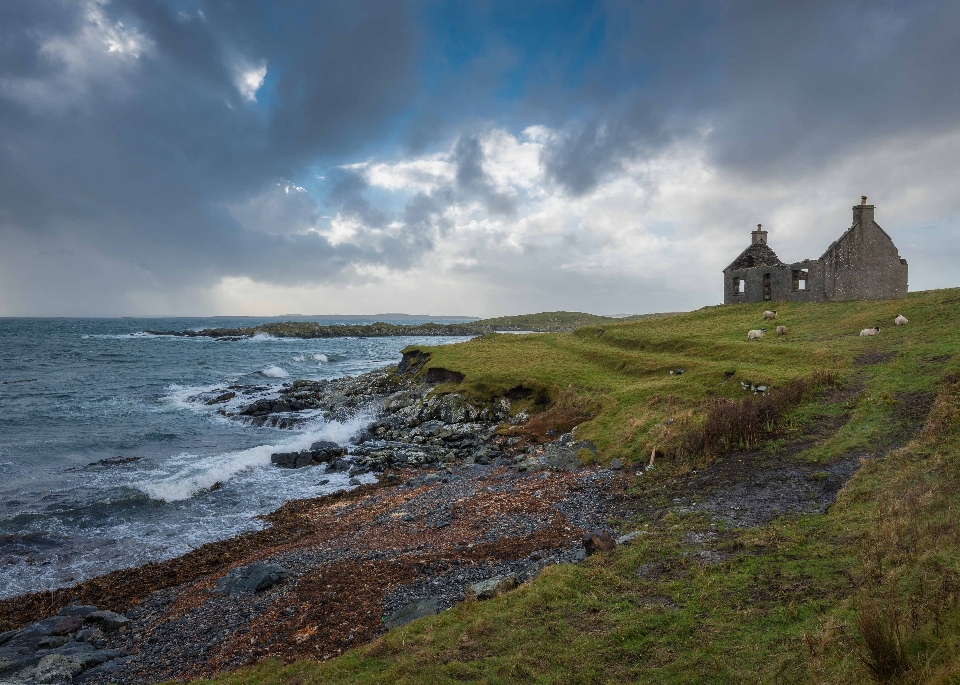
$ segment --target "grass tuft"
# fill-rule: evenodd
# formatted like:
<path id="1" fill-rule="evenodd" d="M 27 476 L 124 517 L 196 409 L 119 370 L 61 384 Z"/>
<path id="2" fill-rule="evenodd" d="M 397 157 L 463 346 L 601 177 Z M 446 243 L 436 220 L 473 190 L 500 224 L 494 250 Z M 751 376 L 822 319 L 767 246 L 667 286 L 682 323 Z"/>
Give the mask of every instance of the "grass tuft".
<path id="1" fill-rule="evenodd" d="M 911 664 L 905 645 L 903 630 L 897 618 L 890 609 L 881 610 L 875 602 L 862 605 L 857 620 L 857 625 L 864 643 L 859 655 L 861 660 L 871 674 L 878 682 L 886 683 L 899 677 L 911 669 Z"/>

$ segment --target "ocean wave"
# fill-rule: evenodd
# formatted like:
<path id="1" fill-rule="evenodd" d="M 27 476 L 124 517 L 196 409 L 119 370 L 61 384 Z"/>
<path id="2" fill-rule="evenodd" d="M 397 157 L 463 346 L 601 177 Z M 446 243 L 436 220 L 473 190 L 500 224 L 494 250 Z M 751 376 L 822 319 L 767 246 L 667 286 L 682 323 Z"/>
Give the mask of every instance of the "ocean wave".
<path id="1" fill-rule="evenodd" d="M 275 365 L 272 365 L 257 372 L 269 378 L 289 378 L 289 373 L 280 367 Z"/>
<path id="2" fill-rule="evenodd" d="M 191 398 L 206 393 L 211 393 L 223 389 L 222 385 L 216 384 L 201 386 L 182 386 L 178 384 L 172 384 L 166 388 L 170 394 L 161 397 L 159 401 L 179 409 L 188 409 L 195 410 L 207 408 L 202 402 L 191 401 Z"/>
<path id="3" fill-rule="evenodd" d="M 297 356 L 292 358 L 292 361 L 297 362 L 315 361 L 321 363 L 327 363 L 329 360 L 326 354 L 319 353 L 313 354 L 306 354 Z"/>
<path id="4" fill-rule="evenodd" d="M 185 453 L 171 462 L 171 466 L 180 466 L 173 473 L 162 475 L 154 480 L 142 480 L 132 484 L 152 499 L 167 502 L 186 500 L 201 492 L 208 490 L 218 482 L 222 483 L 243 472 L 270 464 L 270 455 L 276 452 L 298 451 L 305 449 L 318 440 L 330 440 L 341 444 L 345 443 L 368 424 L 372 417 L 368 415 L 359 415 L 346 422 L 330 422 L 292 438 L 273 444 L 268 444 L 205 458 Z"/>
<path id="5" fill-rule="evenodd" d="M 269 333 L 259 332 L 249 338 L 250 341 L 270 341 L 277 340 L 277 338 Z"/>
<path id="6" fill-rule="evenodd" d="M 144 331 L 138 331 L 136 332 L 121 334 L 83 334 L 79 336 L 82 339 L 132 339 L 155 338 L 171 338 L 175 336 L 160 336 Z"/>

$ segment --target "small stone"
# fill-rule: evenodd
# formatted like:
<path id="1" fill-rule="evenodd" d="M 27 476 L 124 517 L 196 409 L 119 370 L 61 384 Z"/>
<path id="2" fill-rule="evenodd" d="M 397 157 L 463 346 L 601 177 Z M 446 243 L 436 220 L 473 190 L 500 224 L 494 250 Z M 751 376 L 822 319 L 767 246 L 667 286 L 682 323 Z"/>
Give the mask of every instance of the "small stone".
<path id="1" fill-rule="evenodd" d="M 617 537 L 615 541 L 616 545 L 622 545 L 627 543 L 633 540 L 641 534 L 640 531 L 634 531 Z"/>
<path id="2" fill-rule="evenodd" d="M 613 470 L 620 470 L 624 468 L 624 463 L 620 458 L 615 458 L 611 460 L 610 468 Z"/>

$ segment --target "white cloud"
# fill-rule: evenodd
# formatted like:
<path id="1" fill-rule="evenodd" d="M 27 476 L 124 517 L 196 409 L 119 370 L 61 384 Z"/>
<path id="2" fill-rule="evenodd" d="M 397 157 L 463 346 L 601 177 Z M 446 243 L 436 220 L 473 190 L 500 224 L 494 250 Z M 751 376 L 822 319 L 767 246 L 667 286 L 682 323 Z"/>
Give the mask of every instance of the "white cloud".
<path id="1" fill-rule="evenodd" d="M 417 191 L 443 202 L 438 219 L 447 227 L 437 232 L 433 249 L 422 255 L 418 266 L 380 276 L 387 285 L 402 282 L 443 283 L 439 291 L 429 293 L 436 311 L 495 313 L 582 307 L 596 312 L 668 310 L 711 304 L 722 300 L 721 269 L 748 244 L 750 230 L 760 222 L 770 231 L 771 244 L 786 261 L 816 257 L 851 224 L 850 208 L 865 192 L 878 204 L 878 221 L 889 231 L 912 266 L 911 288 L 948 286 L 946 275 L 936 277 L 925 267 L 942 256 L 944 246 L 955 245 L 960 203 L 951 190 L 960 179 L 960 171 L 950 171 L 949 156 L 960 153 L 960 130 L 935 139 L 888 141 L 792 182 L 744 180 L 709 163 L 709 127 L 652 155 L 627 160 L 622 169 L 582 196 L 572 197 L 550 182 L 540 160 L 542 149 L 560 134 L 540 125 L 515 136 L 497 128 L 482 133 L 483 170 L 496 190 L 516 202 L 515 213 L 490 212 L 482 197 L 456 192 L 454 151 L 390 161 L 372 161 L 350 166 L 378 191 L 407 196 Z M 362 226 L 356 217 L 335 217 L 330 239 L 340 243 L 381 234 Z M 916 245 L 917 228 L 936 221 L 945 227 L 935 247 L 928 242 Z M 381 289 L 385 308 L 410 305 L 390 297 L 393 286 Z M 394 224 L 386 232 L 402 230 L 402 225 Z"/>
<path id="2" fill-rule="evenodd" d="M 266 61 L 262 60 L 258 65 L 251 65 L 245 64 L 237 68 L 237 72 L 235 78 L 235 84 L 242 98 L 250 102 L 257 102 L 256 94 L 263 85 L 267 72 L 267 65 Z"/>

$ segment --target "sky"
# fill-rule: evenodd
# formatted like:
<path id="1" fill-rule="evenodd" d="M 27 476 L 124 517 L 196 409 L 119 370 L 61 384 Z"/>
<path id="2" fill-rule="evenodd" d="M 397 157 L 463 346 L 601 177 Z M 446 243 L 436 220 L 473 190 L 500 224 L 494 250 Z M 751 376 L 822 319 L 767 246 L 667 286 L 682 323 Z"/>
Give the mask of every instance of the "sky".
<path id="1" fill-rule="evenodd" d="M 762 222 L 771 246 L 786 262 L 818 257 L 851 223 L 851 208 L 865 194 L 909 265 L 911 290 L 960 286 L 960 3 L 954 1 L 786 2 L 767 0 L 540 2 L 536 0 L 298 2 L 289 0 L 4 0 L 0 5 L 0 316 L 240 315 L 405 313 L 490 316 L 557 310 L 615 314 L 687 310 L 722 302 L 722 270 L 749 242 L 751 229 Z"/>

